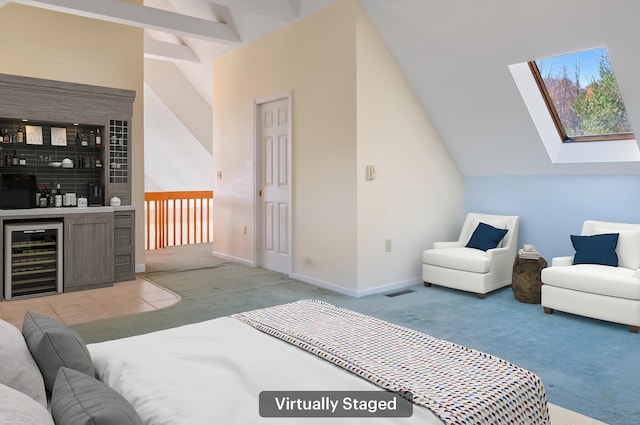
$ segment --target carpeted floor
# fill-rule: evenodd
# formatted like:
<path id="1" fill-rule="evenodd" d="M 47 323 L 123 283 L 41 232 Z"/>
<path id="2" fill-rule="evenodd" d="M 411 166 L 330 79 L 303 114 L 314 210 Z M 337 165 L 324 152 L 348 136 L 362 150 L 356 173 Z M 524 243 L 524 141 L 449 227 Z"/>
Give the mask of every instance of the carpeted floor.
<path id="1" fill-rule="evenodd" d="M 193 257 L 181 260 L 165 250 L 163 261 L 148 261 L 144 277 L 179 294 L 183 300 L 175 305 L 161 310 L 73 326 L 88 343 L 128 336 L 306 298 L 320 299 L 495 355 L 537 373 L 545 384 L 548 398 L 550 402 L 614 425 L 640 424 L 640 404 L 636 399 L 640 391 L 640 363 L 637 359 L 640 346 L 640 336 L 629 332 L 626 326 L 588 319 L 557 312 L 552 315 L 543 314 L 542 306 L 518 303 L 508 287 L 490 294 L 482 301 L 473 294 L 437 287 L 426 288 L 420 284 L 409 288 L 412 292 L 393 297 L 382 295 L 353 298 L 311 286 L 278 273 L 211 258 L 208 253 L 200 259 Z M 208 267 L 202 269 L 203 259 Z"/>

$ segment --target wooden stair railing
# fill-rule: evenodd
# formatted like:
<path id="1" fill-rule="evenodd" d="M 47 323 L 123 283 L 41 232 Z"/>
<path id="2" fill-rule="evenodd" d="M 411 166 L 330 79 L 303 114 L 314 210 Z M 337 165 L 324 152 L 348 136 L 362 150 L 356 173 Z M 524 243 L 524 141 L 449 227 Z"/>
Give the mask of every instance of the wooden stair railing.
<path id="1" fill-rule="evenodd" d="M 213 201 L 213 191 L 173 191 L 171 192 L 145 192 L 146 238 L 145 249 L 160 249 L 169 246 L 212 242 L 213 237 L 212 215 Z"/>

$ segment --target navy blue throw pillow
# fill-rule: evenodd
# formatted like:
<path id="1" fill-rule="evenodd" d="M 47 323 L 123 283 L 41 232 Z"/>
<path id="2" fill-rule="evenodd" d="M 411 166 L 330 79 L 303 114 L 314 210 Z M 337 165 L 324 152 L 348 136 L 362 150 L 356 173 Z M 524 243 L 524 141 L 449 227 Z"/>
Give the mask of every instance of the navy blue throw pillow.
<path id="1" fill-rule="evenodd" d="M 574 258 L 573 264 L 593 264 L 606 265 L 616 267 L 618 266 L 618 257 L 615 251 L 619 235 L 618 233 L 610 233 L 606 234 L 599 234 L 588 236 L 583 236 L 571 235 L 571 239 L 573 246 L 576 251 Z"/>
<path id="2" fill-rule="evenodd" d="M 474 231 L 466 246 L 466 247 L 478 249 L 486 251 L 497 247 L 507 233 L 508 229 L 499 229 L 485 223 L 480 222 Z"/>

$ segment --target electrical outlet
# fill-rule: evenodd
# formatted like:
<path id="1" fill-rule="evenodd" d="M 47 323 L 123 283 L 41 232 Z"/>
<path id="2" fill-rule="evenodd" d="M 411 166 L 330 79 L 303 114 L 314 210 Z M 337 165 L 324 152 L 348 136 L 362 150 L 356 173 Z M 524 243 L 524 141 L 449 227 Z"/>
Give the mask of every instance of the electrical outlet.
<path id="1" fill-rule="evenodd" d="M 392 249 L 392 239 L 386 239 L 385 242 L 385 250 L 386 252 L 390 252 Z"/>
<path id="2" fill-rule="evenodd" d="M 247 225 L 243 225 L 242 230 L 242 235 L 246 235 L 247 233 Z"/>

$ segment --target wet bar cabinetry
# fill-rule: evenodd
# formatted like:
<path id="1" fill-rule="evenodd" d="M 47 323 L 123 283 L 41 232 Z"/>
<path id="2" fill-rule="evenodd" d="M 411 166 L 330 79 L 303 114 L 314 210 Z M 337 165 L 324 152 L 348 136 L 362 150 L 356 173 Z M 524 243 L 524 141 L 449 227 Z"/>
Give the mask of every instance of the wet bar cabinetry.
<path id="1" fill-rule="evenodd" d="M 45 185 L 54 188 L 59 184 L 64 193 L 75 193 L 77 197 L 89 197 L 89 186 L 103 188 L 100 206 L 55 208 L 0 209 L 0 234 L 4 243 L 4 225 L 14 222 L 41 221 L 59 221 L 63 223 L 63 288 L 65 292 L 111 285 L 115 281 L 133 278 L 135 269 L 134 226 L 135 211 L 131 204 L 131 164 L 132 136 L 131 121 L 136 91 L 4 74 L 0 74 L 0 134 L 9 136 L 8 143 L 1 142 L 0 174 L 19 174 L 34 175 L 41 191 Z M 122 207 L 109 207 L 109 200 L 116 195 L 120 199 Z M 56 167 L 51 163 L 61 162 L 66 158 L 70 159 L 73 165 Z M 0 270 L 4 270 L 4 254 L 0 259 Z M 7 162 L 8 154 L 13 161 L 14 154 L 18 161 Z"/>
<path id="2" fill-rule="evenodd" d="M 135 211 L 131 210 L 117 210 L 114 214 L 114 280 L 115 282 L 135 279 Z"/>
<path id="3" fill-rule="evenodd" d="M 109 207 L 71 208 L 56 208 L 0 210 L 0 230 L 6 245 L 11 242 L 5 230 L 12 227 L 23 227 L 27 224 L 40 223 L 40 227 L 47 223 L 59 223 L 63 229 L 57 236 L 61 242 L 58 246 L 62 247 L 62 259 L 58 262 L 62 267 L 57 269 L 62 270 L 61 289 L 57 288 L 55 292 L 68 292 L 110 286 L 115 282 L 135 279 L 135 248 L 134 237 L 135 210 L 133 206 Z M 3 254 L 0 258 L 0 269 L 7 270 Z M 3 275 L 2 288 L 6 286 L 6 276 Z M 4 254 L 11 248 L 4 246 Z M 12 298 L 20 298 L 19 294 Z"/>
<path id="4" fill-rule="evenodd" d="M 64 191 L 77 193 L 78 196 L 86 196 L 88 182 L 104 186 L 104 198 L 106 205 L 113 196 L 119 196 L 123 205 L 131 205 L 131 121 L 135 91 L 2 74 L 0 75 L 0 132 L 4 135 L 5 129 L 9 134 L 11 142 L 0 144 L 2 151 L 0 173 L 34 174 L 42 190 L 44 184 L 55 185 L 59 183 Z M 66 157 L 75 162 L 73 168 L 55 168 L 48 165 L 53 162 L 61 162 Z M 18 159 L 18 165 L 6 165 L 7 154 L 13 157 L 14 152 Z M 101 144 L 95 144 L 99 131 Z M 25 165 L 19 165 L 22 159 Z M 27 125 L 31 131 L 27 132 Z"/>
<path id="5" fill-rule="evenodd" d="M 93 214 L 78 214 L 70 215 L 64 218 L 65 247 L 64 256 L 64 291 L 66 292 L 112 285 L 114 280 L 114 213 L 95 213 Z"/>

